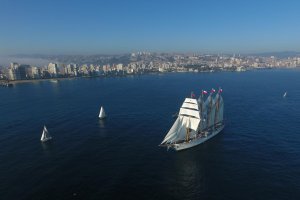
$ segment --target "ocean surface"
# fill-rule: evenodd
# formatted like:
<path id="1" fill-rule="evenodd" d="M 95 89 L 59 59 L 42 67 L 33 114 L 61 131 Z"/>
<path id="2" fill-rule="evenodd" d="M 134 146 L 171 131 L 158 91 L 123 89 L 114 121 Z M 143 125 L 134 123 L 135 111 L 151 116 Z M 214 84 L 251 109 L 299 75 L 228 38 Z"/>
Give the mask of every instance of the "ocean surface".
<path id="1" fill-rule="evenodd" d="M 57 83 L 46 81 L 17 84 L 12 88 L 0 88 L 0 199 L 13 200 L 106 199 L 217 199 L 263 199 L 300 199 L 300 70 L 265 70 L 236 73 L 229 72 L 215 73 L 174 73 L 113 78 L 70 79 L 62 80 Z M 178 111 L 185 97 L 189 96 L 192 90 L 199 96 L 201 89 L 219 88 L 223 87 L 223 92 L 226 126 L 220 134 L 203 144 L 181 152 L 172 151 L 158 146 L 173 123 L 172 115 Z M 41 132 L 45 124 L 53 138 L 51 142 L 43 144 L 40 142 Z M 100 106 L 104 106 L 108 116 L 106 120 L 100 121 L 98 117 Z M 286 98 L 281 96 L 288 91 Z"/>

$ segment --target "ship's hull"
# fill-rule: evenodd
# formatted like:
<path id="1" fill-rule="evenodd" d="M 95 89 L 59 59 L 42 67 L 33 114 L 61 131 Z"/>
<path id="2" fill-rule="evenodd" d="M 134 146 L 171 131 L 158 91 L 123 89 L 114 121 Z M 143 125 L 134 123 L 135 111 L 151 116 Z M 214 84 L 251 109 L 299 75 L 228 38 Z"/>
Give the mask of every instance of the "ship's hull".
<path id="1" fill-rule="evenodd" d="M 207 132 L 206 135 L 200 136 L 187 142 L 184 142 L 170 145 L 169 147 L 170 147 L 176 150 L 177 151 L 179 151 L 193 147 L 202 143 L 203 143 L 216 135 L 222 131 L 224 127 L 224 125 L 222 125 L 217 128 L 213 130 Z"/>
<path id="2" fill-rule="evenodd" d="M 46 142 L 52 139 L 52 137 L 48 137 L 48 138 L 41 139 L 41 142 Z"/>

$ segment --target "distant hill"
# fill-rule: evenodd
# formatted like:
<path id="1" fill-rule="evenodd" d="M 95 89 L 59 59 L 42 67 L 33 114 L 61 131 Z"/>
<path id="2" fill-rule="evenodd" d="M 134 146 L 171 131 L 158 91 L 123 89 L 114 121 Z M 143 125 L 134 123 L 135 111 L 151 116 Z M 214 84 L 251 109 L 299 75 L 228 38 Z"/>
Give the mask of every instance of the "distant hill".
<path id="1" fill-rule="evenodd" d="M 294 57 L 299 56 L 300 56 L 300 52 L 292 51 L 284 51 L 280 52 L 266 52 L 262 53 L 252 54 L 250 55 L 257 56 L 267 57 L 274 56 L 280 58 Z"/>

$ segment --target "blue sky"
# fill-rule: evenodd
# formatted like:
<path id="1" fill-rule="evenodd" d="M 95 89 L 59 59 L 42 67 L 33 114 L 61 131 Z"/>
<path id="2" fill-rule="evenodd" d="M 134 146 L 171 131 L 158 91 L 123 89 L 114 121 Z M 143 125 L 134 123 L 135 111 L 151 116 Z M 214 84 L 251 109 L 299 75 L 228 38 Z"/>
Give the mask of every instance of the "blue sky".
<path id="1" fill-rule="evenodd" d="M 40 0 L 0 0 L 0 55 L 17 54 L 21 53 L 28 54 L 36 53 L 47 54 L 94 54 L 103 53 L 110 54 L 140 51 L 175 52 L 224 53 L 246 53 L 289 50 L 300 51 L 300 1 L 294 0 L 250 0 L 209 0 L 177 0 L 107 0 L 91 1 L 75 0 L 71 1 L 59 0 L 44 1 Z"/>

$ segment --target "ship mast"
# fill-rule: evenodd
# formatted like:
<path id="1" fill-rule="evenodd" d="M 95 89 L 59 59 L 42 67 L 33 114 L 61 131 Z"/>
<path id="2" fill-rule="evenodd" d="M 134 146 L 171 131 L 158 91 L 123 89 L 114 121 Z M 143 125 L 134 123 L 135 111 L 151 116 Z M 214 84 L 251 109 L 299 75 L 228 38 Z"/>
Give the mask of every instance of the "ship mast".
<path id="1" fill-rule="evenodd" d="M 189 122 L 190 124 L 190 118 L 187 119 L 189 120 L 186 126 L 186 142 L 188 142 L 190 137 L 189 123 L 188 125 Z"/>
<path id="2" fill-rule="evenodd" d="M 203 90 L 202 90 L 200 98 L 201 99 L 200 104 L 200 115 L 202 119 L 202 113 L 203 115 L 202 111 L 203 97 Z"/>
<path id="3" fill-rule="evenodd" d="M 199 131 L 201 132 L 202 123 L 203 117 L 202 107 L 203 101 L 203 90 L 201 91 L 200 100 L 200 117 L 201 121 L 199 127 Z"/>
<path id="4" fill-rule="evenodd" d="M 189 138 L 189 129 L 190 128 L 186 127 L 186 142 L 188 142 Z"/>

